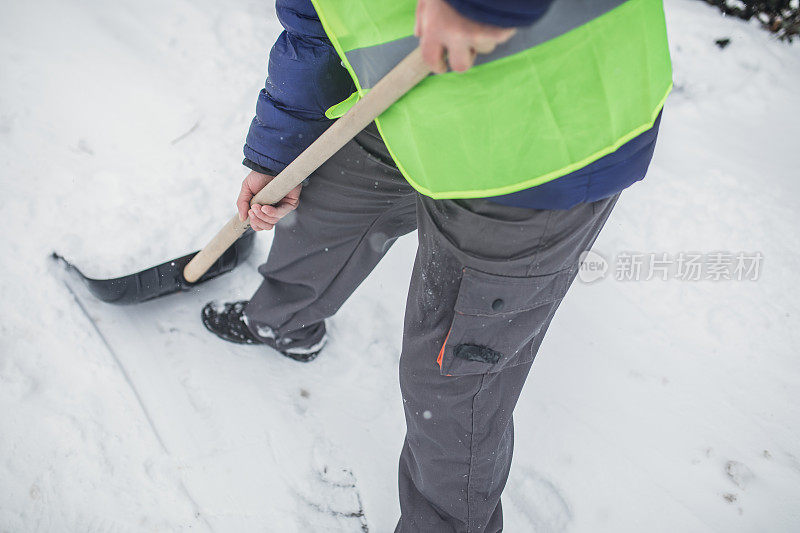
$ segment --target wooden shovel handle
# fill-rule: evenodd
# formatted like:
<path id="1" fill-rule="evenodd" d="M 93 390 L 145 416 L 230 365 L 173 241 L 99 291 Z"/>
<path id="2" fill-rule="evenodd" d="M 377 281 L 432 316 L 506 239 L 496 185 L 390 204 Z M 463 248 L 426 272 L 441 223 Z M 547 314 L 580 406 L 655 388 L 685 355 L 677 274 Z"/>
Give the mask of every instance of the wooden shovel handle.
<path id="1" fill-rule="evenodd" d="M 428 75 L 430 70 L 422 59 L 421 51 L 418 47 L 405 58 L 385 76 L 343 116 L 339 119 L 282 171 L 254 196 L 251 202 L 266 205 L 276 204 L 385 110 Z M 249 227 L 249 219 L 241 223 L 237 214 L 231 218 L 213 238 L 185 267 L 183 273 L 185 280 L 190 283 L 196 282 L 243 233 Z"/>

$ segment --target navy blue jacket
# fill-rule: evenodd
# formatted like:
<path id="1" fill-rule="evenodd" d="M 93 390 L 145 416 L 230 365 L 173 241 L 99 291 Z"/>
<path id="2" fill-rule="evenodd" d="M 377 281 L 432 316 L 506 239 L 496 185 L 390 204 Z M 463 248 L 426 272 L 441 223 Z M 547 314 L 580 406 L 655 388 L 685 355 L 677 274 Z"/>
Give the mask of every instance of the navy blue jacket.
<path id="1" fill-rule="evenodd" d="M 259 94 L 255 116 L 251 124 L 244 149 L 245 165 L 254 170 L 273 174 L 279 172 L 333 123 L 323 115 L 326 109 L 348 97 L 356 89 L 324 31 L 310 0 L 277 0 L 275 9 L 284 29 L 270 52 L 266 84 Z M 614 152 L 577 171 L 537 187 L 504 196 L 494 196 L 491 200 L 505 205 L 542 209 L 566 209 L 582 202 L 596 200 L 613 195 L 644 177 L 653 154 L 660 118 L 653 128 L 630 141 Z M 479 22 L 508 27 L 530 25 L 546 12 L 553 0 L 446 0 L 461 14 Z"/>

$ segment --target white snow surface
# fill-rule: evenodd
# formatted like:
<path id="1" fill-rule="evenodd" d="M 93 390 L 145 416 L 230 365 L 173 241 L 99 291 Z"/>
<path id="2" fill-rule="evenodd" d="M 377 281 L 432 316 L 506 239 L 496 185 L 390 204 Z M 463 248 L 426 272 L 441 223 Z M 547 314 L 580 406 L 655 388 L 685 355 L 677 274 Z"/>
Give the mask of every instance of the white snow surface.
<path id="1" fill-rule="evenodd" d="M 126 274 L 200 248 L 230 214 L 242 176 L 241 147 L 266 70 L 266 54 L 281 28 L 268 1 L 38 0 L 0 3 L 0 269 L 0 531 L 217 531 L 391 531 L 398 516 L 396 466 L 405 431 L 397 375 L 405 295 L 416 245 L 414 235 L 402 239 L 329 325 L 331 342 L 316 362 L 303 366 L 264 348 L 228 345 L 205 332 L 198 315 L 205 301 L 247 299 L 260 282 L 255 268 L 264 258 L 272 236 L 261 235 L 253 256 L 234 272 L 188 292 L 128 308 L 101 304 L 48 258 L 55 249 L 96 277 Z M 758 281 L 661 281 L 576 283 L 561 308 L 537 359 L 516 412 L 516 448 L 512 473 L 503 501 L 509 532 L 800 532 L 800 349 L 798 290 L 800 231 L 797 141 L 800 137 L 800 47 L 779 42 L 753 24 L 726 18 L 697 0 L 666 0 L 676 88 L 666 104 L 657 154 L 647 179 L 626 191 L 594 249 L 607 258 L 622 252 L 743 251 L 764 253 L 763 270 Z M 731 45 L 721 50 L 713 40 L 730 37 Z"/>

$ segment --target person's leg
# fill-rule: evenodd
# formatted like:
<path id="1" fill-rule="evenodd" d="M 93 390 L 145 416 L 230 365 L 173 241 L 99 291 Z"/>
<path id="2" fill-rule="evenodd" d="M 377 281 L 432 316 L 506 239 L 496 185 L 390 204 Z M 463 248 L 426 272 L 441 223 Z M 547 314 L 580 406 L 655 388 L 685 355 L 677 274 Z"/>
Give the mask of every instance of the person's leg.
<path id="1" fill-rule="evenodd" d="M 397 532 L 496 532 L 502 529 L 501 495 L 510 469 L 513 444 L 512 413 L 540 343 L 557 308 L 577 272 L 580 253 L 590 248 L 616 202 L 617 196 L 561 212 L 503 207 L 485 200 L 437 201 L 421 197 L 418 204 L 419 246 L 407 303 L 403 348 L 400 363 L 400 382 L 408 431 L 399 464 L 400 517 Z"/>
<path id="2" fill-rule="evenodd" d="M 280 348 L 306 347 L 318 343 L 325 333 L 324 319 L 333 315 L 372 270 L 397 238 L 416 229 L 416 193 L 407 183 L 397 169 L 364 149 L 364 145 L 379 150 L 383 146 L 374 127 L 370 127 L 350 142 L 317 170 L 302 191 L 298 208 L 276 226 L 274 238 L 267 262 L 258 268 L 264 279 L 244 311 L 252 333 L 263 338 L 274 335 L 283 340 L 291 339 Z"/>

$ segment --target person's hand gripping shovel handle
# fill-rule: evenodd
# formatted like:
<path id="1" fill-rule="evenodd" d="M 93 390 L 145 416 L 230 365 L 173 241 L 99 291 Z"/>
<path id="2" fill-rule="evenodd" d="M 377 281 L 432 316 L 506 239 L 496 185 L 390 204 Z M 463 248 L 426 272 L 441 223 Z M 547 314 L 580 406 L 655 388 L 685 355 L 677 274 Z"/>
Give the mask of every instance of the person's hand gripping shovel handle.
<path id="1" fill-rule="evenodd" d="M 364 128 L 390 106 L 427 76 L 432 70 L 423 61 L 421 52 L 418 47 L 405 58 L 387 74 L 343 116 L 336 121 L 314 142 L 252 198 L 251 204 L 271 205 L 277 203 Z M 249 225 L 249 219 L 242 222 L 236 213 L 213 238 L 184 268 L 183 275 L 188 283 L 195 283 L 245 231 Z"/>

